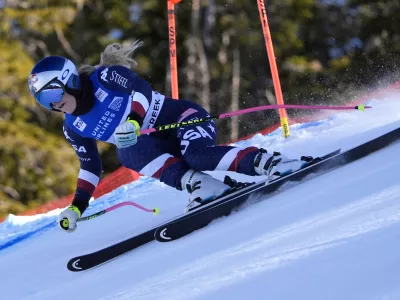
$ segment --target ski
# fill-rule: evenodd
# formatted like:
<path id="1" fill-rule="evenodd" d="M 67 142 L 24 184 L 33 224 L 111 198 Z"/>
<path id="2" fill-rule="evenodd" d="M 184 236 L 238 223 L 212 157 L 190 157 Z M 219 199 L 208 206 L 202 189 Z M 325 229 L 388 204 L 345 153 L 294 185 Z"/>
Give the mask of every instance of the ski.
<path id="1" fill-rule="evenodd" d="M 159 227 L 158 226 L 148 231 L 108 247 L 95 252 L 75 257 L 69 260 L 67 264 L 68 270 L 75 272 L 84 271 L 100 265 L 126 253 L 132 250 L 153 240 L 156 232 Z M 254 188 L 265 185 L 265 181 L 261 181 L 261 182 L 249 185 L 247 187 L 239 189 L 234 189 L 234 192 L 224 197 L 220 198 L 221 201 L 227 197 L 234 197 L 238 195 L 253 189 Z M 341 150 L 337 150 L 320 159 L 323 159 L 336 154 Z M 192 211 L 188 215 L 198 211 L 206 207 L 205 205 Z M 211 202 L 207 207 L 210 205 L 215 205 L 218 200 Z M 312 164 L 316 161 L 311 161 L 307 166 Z M 176 218 L 169 221 L 167 222 L 173 222 Z"/>
<path id="2" fill-rule="evenodd" d="M 136 248 L 154 240 L 154 235 L 156 228 L 154 228 L 148 231 L 132 237 L 125 240 L 102 249 L 98 251 L 83 255 L 78 256 L 73 258 L 68 261 L 67 266 L 68 270 L 76 272 L 84 271 L 100 265 L 118 257 L 131 251 Z"/>
<path id="3" fill-rule="evenodd" d="M 324 156 L 318 161 L 312 162 L 305 167 L 288 175 L 278 178 L 270 182 L 264 181 L 240 190 L 216 200 L 189 212 L 162 225 L 155 231 L 155 239 L 160 242 L 168 242 L 176 240 L 206 226 L 216 219 L 228 215 L 237 210 L 247 201 L 251 198 L 252 204 L 268 199 L 264 195 L 269 195 L 277 191 L 283 185 L 288 182 L 295 183 L 300 181 L 312 173 L 315 177 L 335 168 L 362 158 L 373 152 L 383 148 L 400 138 L 400 128 L 395 130 L 363 144 L 344 152 L 338 150 Z M 294 187 L 293 183 L 290 187 Z"/>
<path id="4" fill-rule="evenodd" d="M 223 216 L 224 211 L 230 213 L 239 207 L 234 199 L 241 199 L 242 204 L 249 199 L 245 196 L 251 192 L 256 193 L 267 194 L 275 191 L 285 183 L 299 181 L 311 174 L 319 175 L 319 174 L 340 166 L 354 161 L 364 157 L 393 143 L 400 139 L 400 127 L 368 142 L 347 151 L 336 154 L 327 159 L 308 166 L 299 171 L 277 179 L 267 184 L 263 182 L 251 185 L 219 199 L 220 201 L 210 203 L 194 210 L 185 215 L 178 217 L 138 235 L 132 237 L 120 242 L 94 252 L 74 257 L 68 261 L 67 267 L 70 271 L 77 272 L 84 271 L 96 267 L 114 259 L 154 240 L 154 238 L 163 242 L 172 240 L 166 240 L 159 235 L 163 229 L 167 228 L 167 232 L 163 236 L 170 236 L 173 227 L 181 229 L 176 234 L 181 237 L 203 227 L 207 226 L 211 221 Z M 231 201 L 222 201 L 222 199 L 231 199 Z M 257 186 L 259 190 L 254 190 Z M 184 226 L 189 226 L 186 230 Z"/>
<path id="5" fill-rule="evenodd" d="M 317 170 L 317 168 L 310 168 L 313 166 L 321 168 L 324 162 L 329 161 L 330 158 L 334 157 L 340 153 L 342 149 L 338 149 L 321 157 L 314 158 L 313 160 L 301 169 L 297 171 L 275 179 L 271 181 L 264 180 L 235 191 L 194 209 L 185 214 L 174 219 L 158 227 L 155 233 L 155 239 L 160 242 L 169 242 L 180 238 L 198 229 L 205 227 L 215 219 L 223 216 L 227 216 L 236 209 L 243 205 L 250 197 L 253 198 L 252 204 L 261 201 L 261 199 L 257 201 L 257 197 L 275 192 L 283 183 L 290 181 L 299 181 L 307 175 Z M 301 173 L 301 176 L 294 176 Z"/>

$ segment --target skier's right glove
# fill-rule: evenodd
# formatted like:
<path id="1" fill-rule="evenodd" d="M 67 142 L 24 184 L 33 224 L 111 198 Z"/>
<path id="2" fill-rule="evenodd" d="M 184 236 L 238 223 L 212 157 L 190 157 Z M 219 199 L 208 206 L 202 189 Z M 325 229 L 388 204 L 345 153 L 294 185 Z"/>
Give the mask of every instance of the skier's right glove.
<path id="1" fill-rule="evenodd" d="M 70 205 L 69 207 L 60 213 L 57 219 L 57 222 L 61 229 L 67 232 L 72 232 L 76 230 L 77 224 L 76 224 L 81 215 L 81 213 L 77 206 L 73 205 Z"/>

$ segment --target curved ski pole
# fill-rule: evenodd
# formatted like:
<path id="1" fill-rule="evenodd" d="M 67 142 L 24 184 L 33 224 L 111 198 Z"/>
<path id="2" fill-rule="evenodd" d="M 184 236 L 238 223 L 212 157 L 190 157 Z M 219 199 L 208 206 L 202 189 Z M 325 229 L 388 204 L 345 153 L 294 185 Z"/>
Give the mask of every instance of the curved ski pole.
<path id="1" fill-rule="evenodd" d="M 78 222 L 90 220 L 100 216 L 106 213 L 110 212 L 123 206 L 133 206 L 142 210 L 146 212 L 151 212 L 155 215 L 158 215 L 160 212 L 159 208 L 149 209 L 146 208 L 134 202 L 130 201 L 126 201 L 112 206 L 108 208 L 88 216 L 83 217 L 79 219 L 78 218 Z"/>
<path id="2" fill-rule="evenodd" d="M 362 105 L 354 106 L 319 106 L 297 105 L 268 105 L 266 106 L 258 106 L 227 113 L 222 114 L 199 119 L 163 125 L 153 128 L 146 129 L 140 130 L 140 134 L 145 134 L 172 129 L 174 129 L 185 126 L 203 123 L 213 120 L 228 118 L 249 113 L 267 110 L 278 109 L 282 108 L 291 109 L 316 110 L 358 110 L 363 111 L 372 108 L 371 106 Z"/>

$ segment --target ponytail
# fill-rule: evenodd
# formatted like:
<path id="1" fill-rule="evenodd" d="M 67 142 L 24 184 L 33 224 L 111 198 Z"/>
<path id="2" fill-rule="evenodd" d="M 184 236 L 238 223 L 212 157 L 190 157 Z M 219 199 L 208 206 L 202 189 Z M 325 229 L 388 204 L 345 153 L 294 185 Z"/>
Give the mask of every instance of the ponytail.
<path id="1" fill-rule="evenodd" d="M 136 40 L 133 44 L 128 47 L 124 47 L 124 46 L 118 43 L 114 43 L 107 46 L 100 56 L 100 62 L 97 66 L 86 65 L 82 65 L 79 69 L 79 74 L 84 74 L 82 73 L 90 74 L 96 69 L 103 66 L 107 66 L 117 65 L 126 67 L 130 69 L 134 69 L 137 65 L 136 61 L 131 57 L 135 50 L 139 47 L 143 45 L 143 41 Z"/>

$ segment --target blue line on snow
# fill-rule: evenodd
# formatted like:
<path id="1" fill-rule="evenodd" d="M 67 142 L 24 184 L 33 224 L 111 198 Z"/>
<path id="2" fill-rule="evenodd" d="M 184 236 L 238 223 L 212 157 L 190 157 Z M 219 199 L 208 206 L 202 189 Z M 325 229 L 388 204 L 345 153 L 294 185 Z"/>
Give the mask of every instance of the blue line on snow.
<path id="1" fill-rule="evenodd" d="M 20 242 L 30 237 L 31 237 L 37 233 L 45 231 L 55 226 L 55 224 L 54 222 L 50 222 L 50 223 L 33 231 L 27 232 L 10 240 L 9 240 L 5 243 L 1 245 L 0 246 L 0 251 L 12 246 L 19 242 Z"/>

